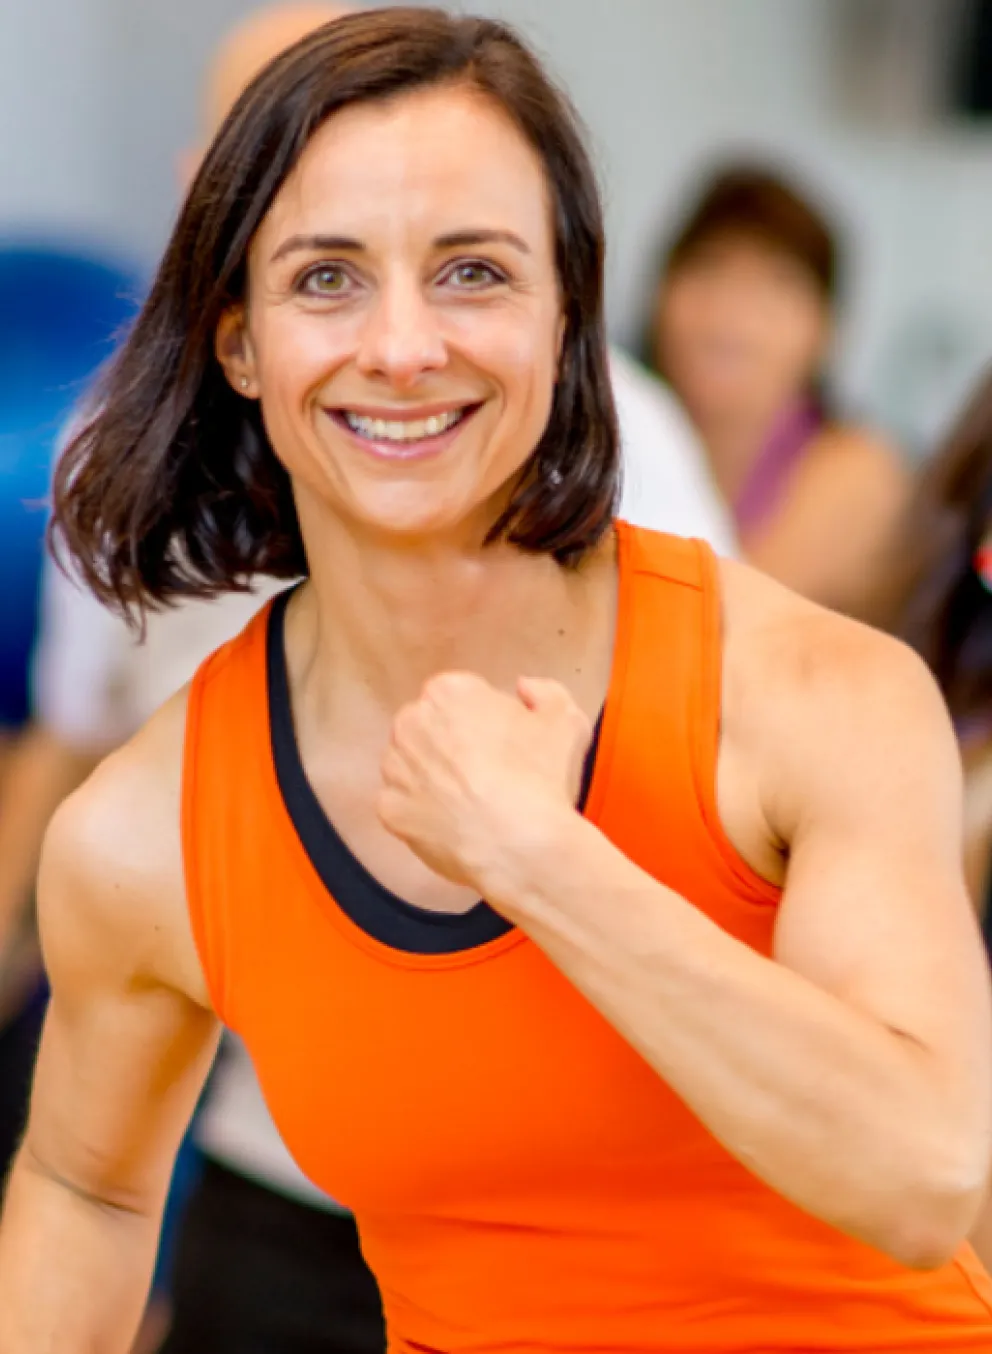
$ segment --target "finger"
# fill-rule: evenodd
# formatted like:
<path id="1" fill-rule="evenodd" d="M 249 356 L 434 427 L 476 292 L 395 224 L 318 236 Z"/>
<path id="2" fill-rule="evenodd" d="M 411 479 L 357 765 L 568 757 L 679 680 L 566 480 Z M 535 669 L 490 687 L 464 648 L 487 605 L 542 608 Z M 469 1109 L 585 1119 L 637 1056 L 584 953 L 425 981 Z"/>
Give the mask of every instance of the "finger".
<path id="1" fill-rule="evenodd" d="M 521 677 L 518 681 L 518 695 L 527 709 L 564 730 L 584 748 L 592 735 L 592 723 L 565 686 L 553 680 Z"/>
<path id="2" fill-rule="evenodd" d="M 435 743 L 440 707 L 422 698 L 401 708 L 394 717 L 390 733 L 390 745 L 409 755 L 421 754 Z"/>
<path id="3" fill-rule="evenodd" d="M 528 677 L 519 677 L 517 684 L 518 694 L 525 705 L 535 712 L 555 713 L 569 709 L 578 708 L 570 692 L 561 684 L 554 680 Z"/>
<path id="4" fill-rule="evenodd" d="M 379 793 L 376 803 L 376 811 L 380 822 L 394 836 L 403 839 L 403 828 L 405 820 L 406 799 L 402 794 L 388 787 L 384 787 Z"/>
<path id="5" fill-rule="evenodd" d="M 421 700 L 434 705 L 445 705 L 458 700 L 494 690 L 488 682 L 474 673 L 456 670 L 436 674 L 427 680 L 422 690 Z"/>
<path id="6" fill-rule="evenodd" d="M 412 774 L 410 766 L 407 760 L 399 749 L 392 745 L 387 748 L 382 757 L 380 765 L 381 776 L 384 784 L 399 790 L 409 790 L 412 783 Z"/>

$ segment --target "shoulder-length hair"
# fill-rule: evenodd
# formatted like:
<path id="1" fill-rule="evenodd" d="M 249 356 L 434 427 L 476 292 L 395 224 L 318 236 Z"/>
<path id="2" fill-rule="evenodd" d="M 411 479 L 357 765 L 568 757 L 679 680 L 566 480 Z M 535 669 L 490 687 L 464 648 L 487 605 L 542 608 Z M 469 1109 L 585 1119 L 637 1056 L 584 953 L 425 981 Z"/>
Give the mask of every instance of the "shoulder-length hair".
<path id="1" fill-rule="evenodd" d="M 924 471 L 903 528 L 899 534 L 885 610 L 890 628 L 912 645 L 929 665 L 959 726 L 992 718 L 992 594 L 979 566 L 983 563 L 977 553 L 992 529 L 992 369 L 983 378 L 943 446 Z"/>
<path id="2" fill-rule="evenodd" d="M 520 39 L 502 23 L 413 7 L 358 13 L 327 24 L 274 60 L 241 96 L 206 155 L 173 231 L 146 304 L 94 397 L 91 415 L 59 461 L 54 484 L 53 545 L 63 544 L 83 579 L 100 598 L 128 614 L 181 598 L 244 589 L 254 573 L 295 578 L 308 570 L 289 478 L 269 443 L 257 403 L 232 392 L 214 352 L 215 329 L 224 311 L 245 298 L 249 247 L 273 200 L 319 127 L 348 106 L 389 100 L 426 87 L 456 85 L 474 89 L 505 112 L 541 158 L 549 186 L 565 332 L 550 420 L 490 536 L 571 563 L 581 558 L 603 534 L 614 512 L 619 476 L 618 435 L 607 362 L 603 306 L 604 231 L 595 177 L 572 106 Z"/>

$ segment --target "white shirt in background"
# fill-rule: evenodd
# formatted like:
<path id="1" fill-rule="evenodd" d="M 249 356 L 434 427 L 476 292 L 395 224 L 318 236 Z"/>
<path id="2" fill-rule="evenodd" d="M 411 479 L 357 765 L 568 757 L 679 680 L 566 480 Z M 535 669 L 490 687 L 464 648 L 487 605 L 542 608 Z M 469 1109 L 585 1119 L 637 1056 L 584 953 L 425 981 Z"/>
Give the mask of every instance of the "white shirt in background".
<path id="1" fill-rule="evenodd" d="M 712 478 L 700 438 L 684 410 L 667 386 L 628 356 L 615 349 L 611 351 L 611 371 L 621 433 L 623 476 L 619 517 L 638 526 L 686 537 L 696 537 L 708 542 L 719 556 L 734 557 L 738 551 L 731 519 Z"/>

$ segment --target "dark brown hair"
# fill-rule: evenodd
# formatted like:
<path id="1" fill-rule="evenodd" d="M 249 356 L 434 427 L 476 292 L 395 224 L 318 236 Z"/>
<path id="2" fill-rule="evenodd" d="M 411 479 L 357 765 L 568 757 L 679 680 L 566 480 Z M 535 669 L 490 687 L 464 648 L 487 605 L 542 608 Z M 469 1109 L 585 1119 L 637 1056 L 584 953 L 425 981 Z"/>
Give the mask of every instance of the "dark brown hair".
<path id="1" fill-rule="evenodd" d="M 839 252 L 835 232 L 824 214 L 793 185 L 769 169 L 754 165 L 739 165 L 722 169 L 710 178 L 666 252 L 664 271 L 671 274 L 701 246 L 717 238 L 742 235 L 757 240 L 793 258 L 805 268 L 818 285 L 826 302 L 836 301 L 839 285 Z"/>
<path id="2" fill-rule="evenodd" d="M 992 527 L 992 369 L 983 378 L 940 451 L 924 469 L 913 502 L 896 539 L 882 619 L 917 650 L 931 668 L 957 722 L 992 719 L 992 596 L 975 567 L 976 551 Z"/>
<path id="3" fill-rule="evenodd" d="M 257 405 L 233 393 L 214 354 L 214 332 L 224 310 L 245 298 L 248 248 L 270 205 L 316 131 L 340 109 L 447 83 L 471 87 L 503 109 L 539 155 L 548 179 L 565 324 L 562 357 L 549 422 L 491 536 L 573 563 L 601 537 L 613 514 L 619 479 L 618 437 L 607 363 L 603 309 L 604 228 L 595 179 L 571 106 L 517 36 L 500 22 L 449 15 L 438 9 L 398 8 L 350 15 L 326 25 L 280 56 L 244 91 L 199 169 L 137 323 L 94 395 L 91 417 L 66 450 L 55 475 L 53 531 L 95 594 L 127 613 L 178 598 L 242 589 L 253 573 L 292 578 L 308 571 L 288 474 L 271 449 Z"/>
<path id="4" fill-rule="evenodd" d="M 808 272 L 828 308 L 837 304 L 841 286 L 841 259 L 837 233 L 825 214 L 785 178 L 763 165 L 740 163 L 722 167 L 708 176 L 674 237 L 666 239 L 660 253 L 655 276 L 660 284 L 670 277 L 700 249 L 719 239 L 740 238 L 755 240 L 791 258 Z M 642 356 L 647 366 L 657 368 L 656 320 L 655 297 L 653 293 L 642 333 Z M 825 417 L 830 403 L 822 373 L 816 373 L 808 394 Z"/>

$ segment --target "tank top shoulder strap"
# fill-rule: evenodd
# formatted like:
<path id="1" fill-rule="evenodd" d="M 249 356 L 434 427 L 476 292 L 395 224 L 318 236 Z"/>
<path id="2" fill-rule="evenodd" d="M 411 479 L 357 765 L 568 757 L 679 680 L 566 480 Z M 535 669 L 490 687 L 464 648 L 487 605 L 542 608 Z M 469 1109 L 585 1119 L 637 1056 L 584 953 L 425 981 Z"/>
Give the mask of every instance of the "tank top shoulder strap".
<path id="1" fill-rule="evenodd" d="M 719 565 L 709 545 L 620 524 L 621 591 L 611 719 L 604 721 L 603 768 L 590 811 L 614 842 L 651 874 L 686 897 L 726 927 L 756 943 L 765 939 L 763 923 L 756 933 L 749 921 L 752 911 L 764 917 L 781 892 L 751 869 L 727 837 L 717 808 L 716 781 L 720 731 L 723 652 Z"/>
<path id="2" fill-rule="evenodd" d="M 219 1017 L 232 1026 L 228 974 L 231 952 L 229 942 L 237 909 L 249 906 L 238 883 L 251 875 L 250 855 L 264 848 L 267 835 L 267 809 L 272 809 L 267 762 L 269 730 L 266 654 L 270 600 L 238 635 L 207 658 L 195 674 L 188 696 L 182 784 L 182 842 L 187 899 L 193 932 L 213 1005 Z M 242 863 L 235 872 L 230 868 L 232 860 Z"/>

